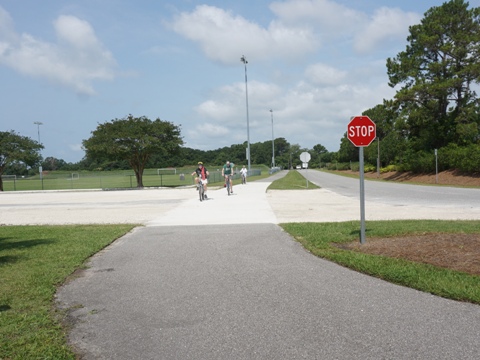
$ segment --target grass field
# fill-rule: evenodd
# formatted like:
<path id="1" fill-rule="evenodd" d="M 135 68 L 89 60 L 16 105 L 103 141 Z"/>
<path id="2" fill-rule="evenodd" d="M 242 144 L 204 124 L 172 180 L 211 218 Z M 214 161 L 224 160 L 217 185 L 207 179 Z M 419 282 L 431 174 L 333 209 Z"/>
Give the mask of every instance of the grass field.
<path id="1" fill-rule="evenodd" d="M 132 188 L 137 187 L 136 179 L 133 171 L 129 170 L 119 170 L 115 171 L 87 171 L 73 172 L 59 171 L 45 172 L 41 179 L 39 175 L 33 177 L 25 178 L 18 177 L 15 179 L 8 177 L 3 180 L 4 191 L 25 191 L 48 190 L 68 190 L 91 189 L 113 189 Z M 195 169 L 194 165 L 185 167 L 172 169 L 145 169 L 143 176 L 143 183 L 144 187 L 174 187 L 189 186 L 194 184 L 194 178 L 190 175 Z M 209 182 L 212 184 L 224 182 L 221 176 L 221 166 L 208 167 L 210 175 Z M 253 180 L 261 176 L 268 176 L 268 167 L 261 165 L 251 168 L 252 175 L 248 177 Z M 238 181 L 241 176 L 237 173 L 234 177 L 234 181 Z"/>

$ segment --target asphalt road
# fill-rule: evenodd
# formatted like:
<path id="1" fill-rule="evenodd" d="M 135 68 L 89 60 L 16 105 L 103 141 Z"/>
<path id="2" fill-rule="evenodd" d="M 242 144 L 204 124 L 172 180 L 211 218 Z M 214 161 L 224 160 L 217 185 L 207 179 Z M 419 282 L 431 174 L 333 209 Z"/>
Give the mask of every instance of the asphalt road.
<path id="1" fill-rule="evenodd" d="M 365 180 L 365 198 L 369 201 L 397 206 L 410 206 L 415 205 L 431 207 L 459 207 L 463 208 L 467 207 L 476 208 L 480 203 L 480 189 L 472 188 L 461 188 L 442 186 L 423 186 L 390 182 L 385 182 Z M 324 188 L 341 195 L 357 199 L 359 199 L 359 193 L 360 183 L 359 179 L 351 178 L 313 170 L 301 170 L 300 173 L 314 183 Z"/>
<path id="2" fill-rule="evenodd" d="M 84 275 L 59 289 L 57 296 L 57 306 L 68 310 L 73 324 L 70 333 L 70 341 L 83 355 L 84 359 L 474 359 L 480 358 L 480 306 L 452 301 L 391 284 L 357 273 L 316 257 L 307 252 L 276 224 L 292 216 L 297 222 L 310 217 L 324 220 L 336 215 L 337 222 L 355 215 L 350 211 L 357 208 L 356 195 L 340 194 L 319 175 L 320 190 L 292 192 L 265 192 L 270 180 L 234 187 L 234 196 L 228 196 L 223 189 L 209 189 L 209 201 L 203 203 L 189 196 L 146 219 L 145 226 L 137 228 L 94 257 Z M 376 203 L 368 203 L 380 213 L 399 214 L 398 206 Z M 409 216 L 418 216 L 434 207 L 413 205 Z M 458 208 L 458 216 L 472 214 L 468 207 Z M 332 183 L 339 185 L 344 178 L 336 177 Z M 321 204 L 322 209 L 313 207 L 315 202 Z M 289 210 L 297 215 L 288 215 Z"/>

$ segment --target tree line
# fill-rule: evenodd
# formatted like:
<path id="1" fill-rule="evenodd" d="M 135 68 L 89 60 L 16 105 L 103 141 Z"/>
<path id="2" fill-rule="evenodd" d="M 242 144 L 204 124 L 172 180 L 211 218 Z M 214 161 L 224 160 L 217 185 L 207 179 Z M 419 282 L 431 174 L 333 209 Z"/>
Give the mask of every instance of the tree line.
<path id="1" fill-rule="evenodd" d="M 406 49 L 395 56 L 385 60 L 390 87 L 398 89 L 394 97 L 362 113 L 375 121 L 377 128 L 377 140 L 364 151 L 366 169 L 376 165 L 378 159 L 382 167 L 392 167 L 399 171 L 430 172 L 435 170 L 437 154 L 439 160 L 440 170 L 455 169 L 468 173 L 478 172 L 480 168 L 480 102 L 476 92 L 480 79 L 480 8 L 469 8 L 469 3 L 462 0 L 451 0 L 427 10 L 419 24 L 410 26 Z M 142 186 L 141 176 L 145 168 L 181 167 L 202 161 L 206 164 L 219 165 L 229 160 L 237 164 L 246 164 L 246 143 L 206 151 L 184 147 L 180 127 L 158 118 L 153 121 L 147 118 L 129 115 L 122 119 L 116 119 L 97 126 L 90 138 L 83 141 L 85 156 L 79 163 L 69 163 L 53 157 L 42 159 L 39 152 L 44 146 L 31 139 L 21 136 L 13 131 L 0 133 L 0 174 L 14 174 L 19 175 L 35 172 L 40 164 L 44 170 L 91 170 L 134 169 L 138 185 Z M 308 151 L 312 157 L 308 167 L 316 168 L 330 164 L 347 164 L 358 161 L 358 149 L 349 141 L 345 132 L 337 152 L 328 152 L 323 145 L 317 144 L 311 149 L 302 148 L 297 144 L 291 144 L 284 138 L 274 139 L 275 165 L 285 168 L 291 168 L 300 163 L 299 158 L 301 152 Z M 271 141 L 250 144 L 251 163 L 272 166 Z"/>

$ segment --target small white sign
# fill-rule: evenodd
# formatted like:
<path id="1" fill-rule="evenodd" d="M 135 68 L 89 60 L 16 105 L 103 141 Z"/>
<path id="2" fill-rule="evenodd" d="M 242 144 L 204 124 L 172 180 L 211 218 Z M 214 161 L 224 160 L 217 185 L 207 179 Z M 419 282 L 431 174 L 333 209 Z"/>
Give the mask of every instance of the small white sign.
<path id="1" fill-rule="evenodd" d="M 300 155 L 300 160 L 304 163 L 308 163 L 310 161 L 311 157 L 311 155 L 307 152 L 302 152 Z"/>

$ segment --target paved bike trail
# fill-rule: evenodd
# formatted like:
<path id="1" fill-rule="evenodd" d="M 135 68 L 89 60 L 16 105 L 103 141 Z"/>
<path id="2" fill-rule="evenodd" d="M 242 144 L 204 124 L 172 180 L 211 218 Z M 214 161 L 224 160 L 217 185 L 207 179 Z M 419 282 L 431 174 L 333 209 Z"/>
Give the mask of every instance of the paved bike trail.
<path id="1" fill-rule="evenodd" d="M 276 217 L 268 206 L 265 192 L 268 182 L 234 186 L 234 195 L 228 197 L 224 189 L 208 190 L 210 200 L 201 203 L 193 197 L 160 217 L 126 235 L 92 258 L 89 269 L 81 276 L 58 290 L 57 301 L 60 307 L 68 309 L 72 323 L 70 341 L 83 355 L 84 359 L 404 359 L 475 359 L 480 357 L 478 342 L 480 334 L 480 306 L 452 301 L 391 284 L 357 273 L 316 257 L 306 251 L 276 224 Z"/>

